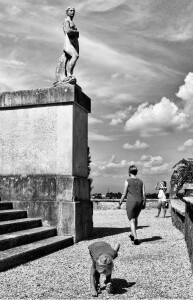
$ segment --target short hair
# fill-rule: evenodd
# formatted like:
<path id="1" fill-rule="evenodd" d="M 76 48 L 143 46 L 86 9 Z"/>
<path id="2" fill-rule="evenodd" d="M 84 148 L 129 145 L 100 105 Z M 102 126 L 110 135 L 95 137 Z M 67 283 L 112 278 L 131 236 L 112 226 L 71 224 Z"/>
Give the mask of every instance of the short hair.
<path id="1" fill-rule="evenodd" d="M 75 8 L 71 6 L 67 7 L 66 12 L 67 15 L 68 11 L 68 10 L 73 9 L 75 12 Z"/>
<path id="2" fill-rule="evenodd" d="M 128 172 L 129 170 L 129 174 L 131 174 L 136 175 L 138 171 L 137 167 L 134 165 L 132 165 L 130 166 Z"/>
<path id="3" fill-rule="evenodd" d="M 113 260 L 111 256 L 107 254 L 101 254 L 96 262 L 97 268 L 97 269 L 101 271 L 100 273 L 106 273 L 104 272 L 110 273 L 112 272 L 114 264 L 113 265 Z"/>

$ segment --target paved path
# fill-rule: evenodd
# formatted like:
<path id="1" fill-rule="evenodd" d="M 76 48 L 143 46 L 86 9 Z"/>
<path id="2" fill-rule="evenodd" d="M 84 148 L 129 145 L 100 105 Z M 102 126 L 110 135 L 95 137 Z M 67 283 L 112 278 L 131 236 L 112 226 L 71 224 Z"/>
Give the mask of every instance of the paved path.
<path id="1" fill-rule="evenodd" d="M 156 209 L 147 209 L 140 214 L 138 236 L 142 243 L 138 246 L 132 245 L 128 237 L 128 221 L 124 209 L 118 210 L 100 210 L 94 211 L 94 222 L 95 228 L 94 235 L 91 240 L 82 241 L 75 245 L 47 256 L 5 272 L 0 273 L 0 280 L 1 284 L 0 295 L 0 299 L 92 299 L 90 292 L 89 279 L 90 263 L 91 263 L 88 252 L 88 245 L 97 240 L 104 240 L 108 242 L 112 245 L 116 242 L 121 242 L 121 247 L 118 258 L 115 261 L 115 269 L 112 277 L 115 288 L 115 295 L 109 296 L 104 289 L 97 299 L 193 299 L 193 276 L 191 272 L 187 251 L 183 236 L 179 231 L 172 226 L 170 217 L 155 219 Z"/>

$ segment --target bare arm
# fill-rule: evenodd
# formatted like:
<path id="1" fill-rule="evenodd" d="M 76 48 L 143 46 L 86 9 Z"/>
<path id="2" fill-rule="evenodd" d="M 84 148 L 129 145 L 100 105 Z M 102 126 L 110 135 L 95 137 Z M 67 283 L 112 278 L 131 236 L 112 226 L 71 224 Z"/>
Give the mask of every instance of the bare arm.
<path id="1" fill-rule="evenodd" d="M 143 183 L 143 203 L 145 207 L 146 202 L 146 198 L 145 189 L 145 185 Z"/>
<path id="2" fill-rule="evenodd" d="M 129 182 L 125 181 L 124 190 L 121 198 L 119 204 L 118 208 L 120 208 L 124 199 L 127 195 L 128 183 Z"/>
<path id="3" fill-rule="evenodd" d="M 143 183 L 143 198 L 146 198 L 145 189 L 145 185 Z"/>
<path id="4" fill-rule="evenodd" d="M 92 263 L 90 274 L 90 279 L 92 294 L 93 297 L 97 297 L 98 296 L 96 288 L 96 277 L 95 279 L 96 275 L 96 269 Z"/>

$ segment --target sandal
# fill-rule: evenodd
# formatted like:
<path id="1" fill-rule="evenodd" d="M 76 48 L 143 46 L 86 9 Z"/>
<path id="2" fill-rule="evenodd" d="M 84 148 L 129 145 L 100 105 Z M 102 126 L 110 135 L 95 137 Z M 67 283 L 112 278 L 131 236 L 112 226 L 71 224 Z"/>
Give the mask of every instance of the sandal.
<path id="1" fill-rule="evenodd" d="M 134 239 L 133 244 L 135 245 L 139 245 L 139 240 L 138 239 Z"/>

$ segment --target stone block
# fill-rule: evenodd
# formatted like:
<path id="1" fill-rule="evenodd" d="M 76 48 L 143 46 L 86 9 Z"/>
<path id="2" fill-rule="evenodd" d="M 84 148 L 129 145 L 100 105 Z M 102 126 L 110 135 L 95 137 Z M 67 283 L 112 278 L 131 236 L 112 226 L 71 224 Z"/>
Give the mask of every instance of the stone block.
<path id="1" fill-rule="evenodd" d="M 72 234 L 76 242 L 91 232 L 92 228 L 92 204 L 90 201 L 90 196 L 88 176 L 88 114 L 90 111 L 90 100 L 82 91 L 80 87 L 76 85 L 64 84 L 63 86 L 45 89 L 40 89 L 25 91 L 7 92 L 0 94 L 0 191 L 3 201 L 13 201 L 14 208 L 23 209 L 27 209 L 29 217 L 41 217 L 45 225 L 52 225 L 57 226 L 59 234 Z"/>
<path id="2" fill-rule="evenodd" d="M 10 176 L 0 176 L 0 188 L 1 186 L 0 194 L 4 201 L 35 201 L 33 202 L 42 201 L 86 201 L 90 200 L 89 185 L 88 178 L 83 177 L 79 177 L 60 175 L 30 175 L 26 176 L 18 175 L 12 175 Z"/>
<path id="3" fill-rule="evenodd" d="M 189 256 L 190 261 L 192 270 L 193 272 L 193 199 L 192 192 L 190 197 L 189 195 L 183 198 L 186 204 L 185 222 L 185 239 Z M 191 191 L 193 190 L 192 188 Z"/>
<path id="4" fill-rule="evenodd" d="M 0 165 L 1 175 L 21 174 L 25 176 L 31 174 L 55 174 L 81 176 L 87 177 L 87 153 L 87 132 L 84 136 L 86 142 L 80 144 L 83 137 L 81 133 L 78 141 L 73 140 L 79 135 L 74 132 L 73 115 L 74 106 L 56 107 L 47 107 L 20 109 L 16 111 L 15 110 L 1 111 L 0 145 L 1 152 L 0 161 Z M 84 114 L 85 124 L 87 121 L 87 113 Z M 74 148 L 74 143 L 78 148 Z M 83 124 L 81 124 L 80 129 Z"/>
<path id="5" fill-rule="evenodd" d="M 63 87 L 49 88 L 42 89 L 26 90 L 10 92 L 4 92 L 0 94 L 0 109 L 16 109 L 20 107 L 34 106 L 35 107 L 43 105 L 62 105 L 60 104 L 67 105 L 73 102 L 78 104 L 88 112 L 92 111 L 91 110 L 91 102 L 89 97 L 83 93 L 81 89 L 78 85 L 64 84 Z"/>

